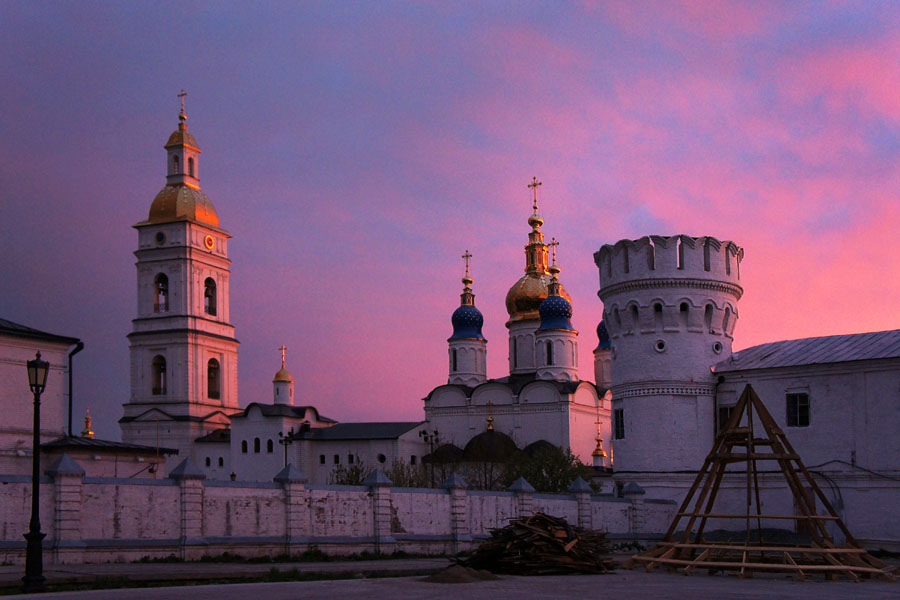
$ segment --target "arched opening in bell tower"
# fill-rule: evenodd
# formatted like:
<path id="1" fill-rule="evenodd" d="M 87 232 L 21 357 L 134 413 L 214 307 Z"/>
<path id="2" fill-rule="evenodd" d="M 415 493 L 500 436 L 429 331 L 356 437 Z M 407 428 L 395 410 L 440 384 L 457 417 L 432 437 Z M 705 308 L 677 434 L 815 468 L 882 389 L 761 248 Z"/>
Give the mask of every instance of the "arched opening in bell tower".
<path id="1" fill-rule="evenodd" d="M 217 316 L 217 308 L 216 285 L 215 280 L 211 278 L 206 278 L 204 286 L 204 309 L 205 313 L 211 316 Z"/>
<path id="2" fill-rule="evenodd" d="M 154 291 L 155 295 L 154 308 L 154 312 L 168 312 L 168 277 L 163 273 L 159 273 L 154 280 Z"/>
<path id="3" fill-rule="evenodd" d="M 160 355 L 158 355 L 153 358 L 151 366 L 152 395 L 166 395 L 166 363 L 165 358 Z"/>
<path id="4" fill-rule="evenodd" d="M 172 158 L 172 173 L 174 174 L 178 174 L 179 172 L 179 158 L 176 154 Z"/>
<path id="5" fill-rule="evenodd" d="M 207 397 L 211 399 L 220 399 L 220 367 L 219 362 L 215 359 L 210 359 L 208 362 L 207 372 L 208 378 L 208 392 Z"/>
<path id="6" fill-rule="evenodd" d="M 194 160 L 191 156 L 188 159 L 188 173 L 190 177 L 194 177 Z"/>

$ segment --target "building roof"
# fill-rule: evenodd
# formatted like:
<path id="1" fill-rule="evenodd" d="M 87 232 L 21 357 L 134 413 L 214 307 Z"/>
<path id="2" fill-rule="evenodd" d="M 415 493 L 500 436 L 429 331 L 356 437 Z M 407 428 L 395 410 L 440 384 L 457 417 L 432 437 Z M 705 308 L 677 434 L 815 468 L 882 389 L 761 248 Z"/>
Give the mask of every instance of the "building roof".
<path id="1" fill-rule="evenodd" d="M 759 369 L 892 358 L 900 358 L 900 330 L 820 337 L 774 342 L 748 348 L 735 353 L 730 358 L 715 365 L 712 369 L 714 373 Z"/>
<path id="2" fill-rule="evenodd" d="M 319 414 L 317 409 L 313 406 L 297 406 L 285 404 L 267 404 L 254 402 L 249 404 L 243 412 L 233 416 L 233 418 L 246 417 L 249 411 L 253 407 L 257 407 L 263 416 L 268 417 L 282 417 L 303 418 L 308 410 L 312 410 L 315 414 L 318 421 L 325 422 L 336 423 L 337 421 Z"/>
<path id="3" fill-rule="evenodd" d="M 164 454 L 169 455 L 178 454 L 179 450 L 169 448 L 140 445 L 99 439 L 74 436 L 64 436 L 51 441 L 41 444 L 41 450 L 46 451 L 61 449 L 88 449 L 94 451 L 113 453 L 144 454 Z"/>
<path id="4" fill-rule="evenodd" d="M 77 338 L 62 336 L 41 331 L 0 318 L 0 334 L 23 338 L 33 339 L 70 345 L 80 342 Z"/>
<path id="5" fill-rule="evenodd" d="M 330 427 L 312 429 L 298 433 L 291 439 L 336 440 L 387 439 L 395 439 L 424 423 L 423 421 L 415 422 L 373 422 L 351 423 L 339 423 Z"/>
<path id="6" fill-rule="evenodd" d="M 538 381 L 548 383 L 554 385 L 561 394 L 573 394 L 581 384 L 586 383 L 596 387 L 594 383 L 589 381 L 579 380 L 565 382 L 561 381 L 538 379 L 535 371 L 530 373 L 514 374 L 505 377 L 494 379 L 490 379 L 474 387 L 467 386 L 459 384 L 444 384 L 433 389 L 424 400 L 430 400 L 433 394 L 439 389 L 450 387 L 454 387 L 459 389 L 464 393 L 466 397 L 471 398 L 474 392 L 477 387 L 493 384 L 497 384 L 504 385 L 510 389 L 513 394 L 518 395 L 525 386 L 531 383 Z"/>
<path id="7" fill-rule="evenodd" d="M 195 443 L 230 443 L 231 437 L 231 430 L 228 428 L 222 428 L 220 429 L 215 429 L 209 433 L 195 439 Z"/>

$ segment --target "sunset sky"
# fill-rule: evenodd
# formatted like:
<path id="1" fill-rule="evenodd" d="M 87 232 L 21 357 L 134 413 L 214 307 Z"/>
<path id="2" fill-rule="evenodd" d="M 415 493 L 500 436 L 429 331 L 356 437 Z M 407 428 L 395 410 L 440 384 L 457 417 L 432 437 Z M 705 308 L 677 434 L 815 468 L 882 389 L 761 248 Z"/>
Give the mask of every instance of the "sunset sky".
<path id="1" fill-rule="evenodd" d="M 135 229 L 165 181 L 165 140 L 177 126 L 178 92 L 184 87 L 189 128 L 201 145 L 200 181 L 232 238 L 231 314 L 240 346 L 240 402 L 269 401 L 283 343 L 299 400 L 340 421 L 421 419 L 423 396 L 446 379 L 450 316 L 460 301 L 463 250 L 471 250 L 476 303 L 485 316 L 489 378 L 508 374 L 505 292 L 523 274 L 531 176 L 540 178 L 544 233 L 559 238 L 560 277 L 573 299 L 582 378 L 593 379 L 592 352 L 602 311 L 592 253 L 604 244 L 648 234 L 710 236 L 733 241 L 745 249 L 735 349 L 782 339 L 900 328 L 900 5 L 892 2 L 572 2 L 320 2 L 5 2 L 0 7 L 0 318 L 85 341 L 86 349 L 75 358 L 76 423 L 90 405 L 98 437 L 118 439 L 121 405 L 129 396 L 127 335 L 136 312 Z"/>

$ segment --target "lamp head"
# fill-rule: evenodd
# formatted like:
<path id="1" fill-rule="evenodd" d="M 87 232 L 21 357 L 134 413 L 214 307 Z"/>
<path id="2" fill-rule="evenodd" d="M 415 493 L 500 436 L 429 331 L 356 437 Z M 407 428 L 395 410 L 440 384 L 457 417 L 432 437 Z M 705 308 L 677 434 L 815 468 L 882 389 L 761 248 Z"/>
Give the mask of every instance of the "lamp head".
<path id="1" fill-rule="evenodd" d="M 41 360 L 41 354 L 37 351 L 35 359 L 27 362 L 27 368 L 30 388 L 33 394 L 40 395 L 45 388 L 47 377 L 49 370 L 49 362 Z"/>

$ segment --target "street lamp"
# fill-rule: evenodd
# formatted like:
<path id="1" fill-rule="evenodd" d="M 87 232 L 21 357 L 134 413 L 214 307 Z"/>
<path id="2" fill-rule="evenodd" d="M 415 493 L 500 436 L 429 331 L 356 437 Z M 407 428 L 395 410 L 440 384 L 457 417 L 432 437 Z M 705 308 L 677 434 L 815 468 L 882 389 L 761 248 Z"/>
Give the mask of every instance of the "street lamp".
<path id="1" fill-rule="evenodd" d="M 278 440 L 279 444 L 283 445 L 284 449 L 284 466 L 286 467 L 288 463 L 287 459 L 288 457 L 288 445 L 292 444 L 293 442 L 292 436 L 295 434 L 292 426 L 285 436 L 285 434 L 279 431 L 278 435 L 280 439 Z"/>
<path id="2" fill-rule="evenodd" d="M 46 591 L 45 579 L 42 573 L 42 540 L 46 535 L 40 531 L 39 508 L 40 435 L 40 397 L 45 388 L 49 367 L 49 362 L 41 360 L 41 354 L 37 351 L 35 359 L 27 362 L 29 385 L 34 397 L 33 431 L 32 508 L 29 530 L 24 536 L 27 540 L 26 553 L 25 575 L 23 579 L 23 592 L 28 593 L 37 593 Z"/>

